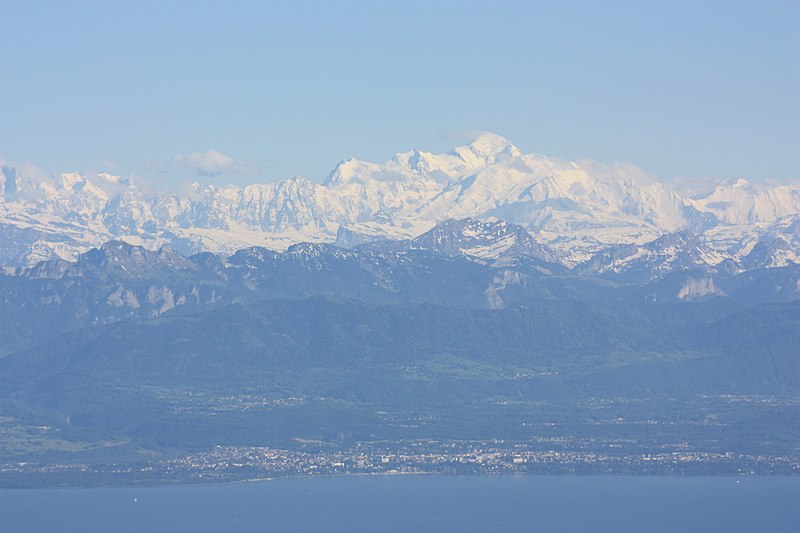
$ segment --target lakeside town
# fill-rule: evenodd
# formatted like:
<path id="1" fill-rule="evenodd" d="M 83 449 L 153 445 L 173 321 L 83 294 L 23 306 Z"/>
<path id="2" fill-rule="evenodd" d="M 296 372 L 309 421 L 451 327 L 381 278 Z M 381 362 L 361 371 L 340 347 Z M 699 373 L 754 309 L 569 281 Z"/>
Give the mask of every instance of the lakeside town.
<path id="1" fill-rule="evenodd" d="M 553 474 L 702 475 L 800 475 L 800 456 L 700 451 L 686 444 L 664 447 L 672 449 L 631 451 L 630 442 L 625 450 L 620 451 L 621 444 L 611 441 L 598 443 L 598 449 L 568 449 L 547 444 L 565 444 L 563 437 L 523 443 L 497 440 L 483 441 L 452 440 L 448 441 L 364 442 L 345 449 L 337 449 L 320 442 L 299 443 L 297 450 L 255 446 L 218 446 L 208 451 L 167 459 L 135 464 L 34 463 L 30 462 L 0 464 L 0 478 L 5 486 L 145 485 L 156 484 L 229 482 L 308 476 L 391 474 Z"/>

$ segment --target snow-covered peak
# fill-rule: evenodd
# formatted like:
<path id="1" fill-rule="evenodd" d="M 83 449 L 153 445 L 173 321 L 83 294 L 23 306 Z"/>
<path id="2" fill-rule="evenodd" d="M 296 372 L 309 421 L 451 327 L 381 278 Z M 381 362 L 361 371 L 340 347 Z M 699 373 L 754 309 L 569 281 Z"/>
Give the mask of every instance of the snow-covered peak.
<path id="1" fill-rule="evenodd" d="M 490 132 L 481 132 L 466 146 L 474 152 L 489 157 L 496 157 L 501 154 L 506 154 L 515 157 L 521 155 L 520 150 L 504 137 Z"/>
<path id="2" fill-rule="evenodd" d="M 547 247 L 542 245 L 522 227 L 499 220 L 480 220 L 469 218 L 458 220 L 448 220 L 441 222 L 428 231 L 414 238 L 401 241 L 368 243 L 363 245 L 364 249 L 379 250 L 421 250 L 447 256 L 465 256 L 490 262 L 504 258 L 524 256 L 552 263 L 559 262 L 558 255 Z"/>
<path id="3" fill-rule="evenodd" d="M 78 191 L 86 184 L 87 180 L 85 177 L 76 172 L 69 173 L 60 173 L 54 183 L 54 188 L 63 191 Z"/>
<path id="4" fill-rule="evenodd" d="M 451 153 L 462 159 L 467 167 L 474 168 L 499 162 L 505 162 L 522 155 L 520 150 L 509 141 L 503 137 L 489 132 L 482 132 L 475 137 L 468 145 L 454 148 Z"/>
<path id="5" fill-rule="evenodd" d="M 98 173 L 97 177 L 102 180 L 109 183 L 113 183 L 126 186 L 130 185 L 131 181 L 130 177 L 126 177 L 119 175 L 114 175 L 107 173 Z"/>
<path id="6" fill-rule="evenodd" d="M 742 225 L 764 223 L 772 223 L 780 218 L 800 214 L 800 187 L 786 186 L 772 188 L 756 187 L 743 178 L 724 182 L 716 187 L 710 193 L 685 200 L 687 204 L 702 213 L 709 213 L 715 216 L 721 223 L 736 225 Z"/>
<path id="7" fill-rule="evenodd" d="M 380 166 L 376 164 L 358 160 L 354 157 L 350 156 L 340 162 L 329 175 L 324 182 L 325 187 L 337 187 L 349 182 L 358 181 L 362 182 L 375 177 L 380 171 Z"/>

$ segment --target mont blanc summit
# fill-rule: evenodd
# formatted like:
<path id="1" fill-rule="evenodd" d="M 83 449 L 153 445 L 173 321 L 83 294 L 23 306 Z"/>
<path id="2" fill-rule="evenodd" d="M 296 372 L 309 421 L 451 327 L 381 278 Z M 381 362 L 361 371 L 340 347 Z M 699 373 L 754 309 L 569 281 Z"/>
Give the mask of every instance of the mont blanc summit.
<path id="1" fill-rule="evenodd" d="M 682 232 L 691 234 L 691 239 L 672 239 L 699 247 L 699 262 L 713 266 L 727 259 L 738 261 L 751 252 L 758 242 L 779 239 L 783 248 L 778 263 L 798 259 L 800 187 L 786 185 L 773 187 L 756 185 L 739 178 L 728 180 L 704 194 L 688 198 L 631 165 L 607 165 L 588 160 L 570 161 L 538 154 L 525 154 L 502 136 L 483 132 L 470 143 L 439 155 L 417 149 L 400 153 L 383 163 L 364 162 L 350 156 L 340 162 L 321 185 L 299 176 L 280 182 L 233 186 L 191 185 L 179 193 L 153 193 L 140 186 L 135 179 L 103 173 L 91 176 L 65 172 L 43 180 L 7 166 L 0 177 L 0 263 L 6 266 L 27 266 L 44 259 L 70 259 L 109 240 L 118 239 L 152 248 L 167 244 L 187 254 L 202 251 L 228 253 L 254 244 L 281 251 L 298 242 L 328 242 L 347 247 L 374 241 L 414 239 L 446 220 L 502 221 L 521 226 L 538 245 L 546 246 L 548 257 L 571 267 L 594 259 L 597 265 L 615 249 L 638 250 L 666 235 Z"/>

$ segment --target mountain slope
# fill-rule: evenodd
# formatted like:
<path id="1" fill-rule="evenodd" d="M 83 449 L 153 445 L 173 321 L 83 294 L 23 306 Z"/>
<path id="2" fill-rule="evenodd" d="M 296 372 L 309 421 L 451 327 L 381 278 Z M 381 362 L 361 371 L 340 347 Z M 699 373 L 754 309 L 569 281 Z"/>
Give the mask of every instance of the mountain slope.
<path id="1" fill-rule="evenodd" d="M 0 359 L 0 402 L 5 414 L 57 428 L 60 434 L 75 440 L 121 439 L 154 449 L 196 450 L 222 444 L 280 446 L 309 435 L 332 442 L 359 440 L 449 438 L 525 438 L 558 424 L 561 436 L 587 424 L 591 438 L 599 438 L 598 431 L 646 438 L 650 433 L 646 421 L 656 418 L 683 440 L 698 438 L 693 401 L 700 396 L 747 398 L 751 395 L 797 395 L 800 379 L 796 345 L 800 340 L 797 303 L 754 308 L 730 315 L 715 305 L 667 306 L 543 301 L 501 310 L 469 310 L 427 305 L 403 306 L 370 306 L 315 298 L 300 301 L 272 300 L 252 305 L 234 305 L 194 315 L 103 326 L 72 332 L 36 348 Z M 634 417 L 633 426 L 597 427 L 610 414 Z M 775 413 L 769 410 L 764 435 L 776 429 Z M 719 444 L 720 426 L 713 424 L 708 438 Z M 660 416 L 652 411 L 654 398 L 666 403 Z M 401 424 L 386 424 L 388 414 L 400 417 Z M 774 335 L 761 337 L 764 328 Z"/>

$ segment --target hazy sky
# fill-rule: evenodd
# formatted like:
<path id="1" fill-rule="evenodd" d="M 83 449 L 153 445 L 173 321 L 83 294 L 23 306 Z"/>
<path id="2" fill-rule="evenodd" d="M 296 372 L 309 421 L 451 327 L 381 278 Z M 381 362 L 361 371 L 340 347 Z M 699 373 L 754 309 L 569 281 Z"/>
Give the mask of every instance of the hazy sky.
<path id="1" fill-rule="evenodd" d="M 89 172 L 105 170 L 176 182 L 195 177 L 205 183 L 273 181 L 299 174 L 320 182 L 338 161 L 349 155 L 377 162 L 414 147 L 441 152 L 467 140 L 469 131 L 486 130 L 506 136 L 522 150 L 569 158 L 588 157 L 604 162 L 630 161 L 664 179 L 742 176 L 752 180 L 800 178 L 800 1 L 745 1 L 487 2 L 468 1 L 336 2 L 65 1 L 0 0 L 0 158 L 17 163 L 32 162 L 49 172 L 75 170 Z"/>

